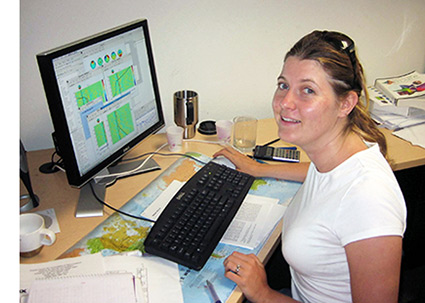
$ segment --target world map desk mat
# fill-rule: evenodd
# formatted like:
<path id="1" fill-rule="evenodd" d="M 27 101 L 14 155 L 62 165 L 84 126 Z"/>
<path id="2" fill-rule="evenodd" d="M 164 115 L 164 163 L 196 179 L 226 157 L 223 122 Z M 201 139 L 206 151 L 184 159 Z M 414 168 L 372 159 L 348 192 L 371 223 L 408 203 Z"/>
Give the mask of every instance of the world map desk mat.
<path id="1" fill-rule="evenodd" d="M 87 235 L 63 254 L 60 258 L 72 257 L 101 252 L 102 256 L 137 250 L 143 251 L 143 242 L 152 224 L 147 222 L 116 213 L 114 213 Z M 254 249 L 250 249 L 221 243 L 220 242 L 202 270 L 198 271 L 179 265 L 180 280 L 182 287 L 184 302 L 191 303 L 210 303 L 211 299 L 205 286 L 206 279 L 214 284 L 218 296 L 224 301 L 229 297 L 236 286 L 235 283 L 224 277 L 223 260 L 235 250 L 247 254 L 251 253 L 258 254 L 266 241 L 266 239 Z M 174 163 L 124 205 L 120 210 L 135 215 L 140 215 L 165 189 L 173 180 L 186 181 L 197 171 L 201 168 L 202 164 L 190 158 L 182 157 Z M 256 178 L 248 194 L 278 199 L 280 205 L 288 205 L 302 183 L 279 180 L 272 178 Z M 192 152 L 187 154 L 198 159 L 203 162 L 209 162 L 210 158 L 202 154 Z"/>

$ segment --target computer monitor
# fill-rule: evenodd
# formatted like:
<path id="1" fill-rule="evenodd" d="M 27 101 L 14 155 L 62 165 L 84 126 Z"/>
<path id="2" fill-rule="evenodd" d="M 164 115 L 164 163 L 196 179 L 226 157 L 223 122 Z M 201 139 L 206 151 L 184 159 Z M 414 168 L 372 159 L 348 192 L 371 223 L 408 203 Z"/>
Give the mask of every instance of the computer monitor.
<path id="1" fill-rule="evenodd" d="M 138 20 L 94 35 L 86 38 L 36 55 L 37 60 L 54 128 L 54 136 L 55 145 L 63 161 L 68 181 L 71 186 L 82 188 L 76 216 L 103 215 L 103 206 L 93 199 L 89 181 L 100 196 L 104 190 L 104 186 L 96 183 L 92 179 L 98 174 L 106 174 L 105 169 L 118 160 L 138 143 L 165 126 L 155 69 L 147 20 Z M 157 168 L 156 163 L 149 163 L 153 168 Z"/>

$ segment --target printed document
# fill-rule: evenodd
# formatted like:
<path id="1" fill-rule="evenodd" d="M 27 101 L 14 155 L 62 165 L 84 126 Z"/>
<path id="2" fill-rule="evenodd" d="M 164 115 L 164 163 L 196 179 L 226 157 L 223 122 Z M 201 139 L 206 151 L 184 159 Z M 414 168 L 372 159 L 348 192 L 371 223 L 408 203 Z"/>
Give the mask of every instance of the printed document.
<path id="1" fill-rule="evenodd" d="M 221 240 L 222 243 L 240 246 L 253 249 L 263 242 L 269 235 L 275 226 L 282 217 L 287 207 L 277 204 L 278 199 L 259 196 L 248 194 L 232 222 Z"/>

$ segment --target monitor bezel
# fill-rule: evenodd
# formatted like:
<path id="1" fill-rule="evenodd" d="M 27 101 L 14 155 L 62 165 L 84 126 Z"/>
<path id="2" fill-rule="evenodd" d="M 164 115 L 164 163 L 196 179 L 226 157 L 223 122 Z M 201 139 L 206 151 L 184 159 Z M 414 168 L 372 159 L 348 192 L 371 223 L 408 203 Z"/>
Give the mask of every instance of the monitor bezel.
<path id="1" fill-rule="evenodd" d="M 146 19 L 141 19 L 95 34 L 91 36 L 59 47 L 36 55 L 40 73 L 54 129 L 54 141 L 58 154 L 62 157 L 64 164 L 68 181 L 71 186 L 80 188 L 93 178 L 98 173 L 120 159 L 144 139 L 157 132 L 166 125 L 165 123 L 159 90 L 150 36 L 148 27 L 148 23 Z M 159 121 L 126 144 L 114 152 L 104 160 L 82 175 L 80 174 L 71 138 L 58 83 L 55 74 L 53 63 L 54 59 L 91 45 L 135 29 L 142 28 L 144 33 L 152 83 L 153 87 Z"/>

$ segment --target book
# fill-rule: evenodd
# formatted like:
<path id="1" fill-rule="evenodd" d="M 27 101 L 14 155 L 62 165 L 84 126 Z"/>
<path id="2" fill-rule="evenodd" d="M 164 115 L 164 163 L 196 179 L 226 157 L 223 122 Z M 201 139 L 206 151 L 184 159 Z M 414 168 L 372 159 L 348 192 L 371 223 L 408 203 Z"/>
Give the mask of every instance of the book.
<path id="1" fill-rule="evenodd" d="M 406 117 L 410 115 L 412 111 L 412 107 L 400 106 L 398 107 L 393 104 L 390 99 L 377 89 L 373 86 L 367 87 L 370 102 L 369 105 L 369 109 L 371 113 L 389 113 Z"/>
<path id="2" fill-rule="evenodd" d="M 393 77 L 379 78 L 375 80 L 374 87 L 382 93 L 390 102 L 396 106 L 411 107 L 425 109 L 425 74 L 418 73 L 417 71 L 411 71 L 409 73 Z"/>
<path id="3" fill-rule="evenodd" d="M 414 116 L 425 115 L 425 109 L 418 108 L 414 107 L 404 106 L 397 106 L 394 104 L 384 95 L 373 86 L 367 87 L 369 98 L 369 110 L 372 112 L 383 112 L 406 117 L 410 117 Z"/>

